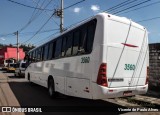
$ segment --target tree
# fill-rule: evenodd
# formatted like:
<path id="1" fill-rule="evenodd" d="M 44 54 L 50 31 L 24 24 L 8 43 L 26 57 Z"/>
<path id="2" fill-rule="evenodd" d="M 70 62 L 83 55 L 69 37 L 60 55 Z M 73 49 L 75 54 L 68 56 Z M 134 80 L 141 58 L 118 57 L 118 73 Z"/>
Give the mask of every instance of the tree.
<path id="1" fill-rule="evenodd" d="M 36 47 L 32 45 L 21 44 L 19 47 L 24 49 L 22 50 L 26 53 L 29 53 L 27 52 L 34 48 Z"/>

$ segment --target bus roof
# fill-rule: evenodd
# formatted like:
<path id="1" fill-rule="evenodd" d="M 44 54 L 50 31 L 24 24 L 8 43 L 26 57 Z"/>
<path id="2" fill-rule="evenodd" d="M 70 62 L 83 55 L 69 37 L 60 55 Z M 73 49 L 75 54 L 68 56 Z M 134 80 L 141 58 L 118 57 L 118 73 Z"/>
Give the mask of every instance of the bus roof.
<path id="1" fill-rule="evenodd" d="M 28 53 L 44 45 L 48 43 L 54 39 L 55 39 L 64 34 L 76 28 L 85 23 L 86 23 L 91 20 L 97 17 L 97 16 L 106 17 L 106 16 L 110 18 L 109 19 L 121 22 L 122 23 L 130 24 L 130 22 L 132 22 L 132 26 L 133 26 L 142 30 L 143 30 L 146 28 L 141 25 L 137 23 L 132 21 L 132 20 L 125 17 L 122 17 L 114 15 L 104 12 L 102 13 L 100 13 L 96 15 L 83 20 L 77 23 L 72 26 L 62 33 L 59 34 L 53 37 L 54 38 L 44 43 L 33 49 L 28 52 Z"/>

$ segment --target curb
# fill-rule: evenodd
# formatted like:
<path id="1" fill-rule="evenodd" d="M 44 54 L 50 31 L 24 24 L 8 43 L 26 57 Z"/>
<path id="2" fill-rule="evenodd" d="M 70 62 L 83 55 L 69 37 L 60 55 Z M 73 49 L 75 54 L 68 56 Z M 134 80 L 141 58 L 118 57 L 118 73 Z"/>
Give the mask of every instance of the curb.
<path id="1" fill-rule="evenodd" d="M 135 101 L 143 106 L 149 107 L 153 107 L 154 109 L 154 107 L 160 109 L 160 99 L 146 96 L 138 95 L 134 96 L 136 97 L 131 97 L 130 99 Z"/>

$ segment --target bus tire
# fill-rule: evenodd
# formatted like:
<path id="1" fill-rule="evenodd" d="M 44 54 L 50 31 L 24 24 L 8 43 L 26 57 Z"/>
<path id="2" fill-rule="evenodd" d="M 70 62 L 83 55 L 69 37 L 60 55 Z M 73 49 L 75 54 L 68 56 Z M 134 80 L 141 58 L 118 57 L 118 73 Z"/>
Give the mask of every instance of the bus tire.
<path id="1" fill-rule="evenodd" d="M 27 78 L 30 84 L 32 84 L 31 80 L 30 79 L 30 75 L 29 72 Z"/>
<path id="2" fill-rule="evenodd" d="M 54 83 L 54 82 L 53 78 L 49 78 L 48 83 L 48 93 L 51 98 L 55 98 L 56 96 L 55 88 Z"/>

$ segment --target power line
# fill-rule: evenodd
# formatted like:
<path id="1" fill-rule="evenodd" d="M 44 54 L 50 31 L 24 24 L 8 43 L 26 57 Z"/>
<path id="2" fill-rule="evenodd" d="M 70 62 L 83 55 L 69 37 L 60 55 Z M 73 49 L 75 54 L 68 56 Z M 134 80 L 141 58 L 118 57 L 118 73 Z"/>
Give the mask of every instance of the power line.
<path id="1" fill-rule="evenodd" d="M 80 1 L 75 3 L 71 5 L 64 8 L 63 10 L 67 9 L 80 3 L 84 2 L 86 0 L 82 0 Z"/>
<path id="2" fill-rule="evenodd" d="M 80 1 L 75 3 L 69 6 L 64 8 L 65 9 L 69 8 L 80 3 L 85 1 L 86 0 L 82 0 Z M 32 37 L 29 39 L 30 40 L 34 37 Z M 28 42 L 28 40 L 26 41 L 24 42 Z M 33 0 L 32 0 L 32 1 L 36 2 Z M 54 14 L 56 13 L 55 11 Z M 45 10 L 45 12 L 46 12 L 46 11 Z"/>
<path id="3" fill-rule="evenodd" d="M 29 23 L 25 23 L 27 24 L 18 31 L 21 32 L 22 31 L 29 26 L 38 16 L 39 18 L 39 15 L 45 10 L 42 10 L 38 15 L 38 10 L 37 13 L 35 13 L 34 17 L 33 15 L 34 13 L 36 9 L 35 8 L 34 12 L 33 12 L 31 17 L 29 21 L 27 22 Z M 52 0 L 50 0 L 46 6 L 43 8 L 45 8 L 50 4 Z M 41 9 L 43 5 L 45 1 L 45 0 L 44 1 L 40 6 Z M 38 3 L 37 6 L 35 7 L 38 7 Z M 39 1 L 38 2 L 39 4 Z"/>
<path id="4" fill-rule="evenodd" d="M 129 9 L 137 6 L 145 3 L 150 1 L 152 0 L 145 0 L 147 1 L 141 2 L 139 3 L 134 5 L 122 10 L 121 10 L 116 13 L 121 12 L 125 10 L 128 10 Z M 117 6 L 121 6 L 122 7 L 121 5 L 123 5 L 128 1 L 129 1 L 131 0 L 127 0 L 119 4 L 108 9 L 103 11 L 103 12 L 107 12 L 105 11 L 110 10 L 117 7 Z M 92 16 L 89 17 L 83 20 L 73 24 L 67 27 L 68 28 L 69 28 L 75 25 L 88 19 L 94 17 Z M 132 2 L 133 1 L 131 1 L 131 2 Z"/>
<path id="5" fill-rule="evenodd" d="M 53 18 L 54 23 L 59 27 L 59 25 Z M 39 7 L 39 5 L 35 0 L 31 0 L 38 5 Z M 49 13 L 48 15 L 48 12 L 44 10 L 49 17 L 50 15 Z M 51 16 L 51 17 L 52 17 L 53 16 Z"/>
<path id="6" fill-rule="evenodd" d="M 117 12 L 121 12 L 145 3 L 151 1 L 151 0 L 147 0 L 143 2 L 140 2 L 140 3 L 134 5 L 120 11 Z M 160 17 L 155 17 L 156 18 L 146 19 L 146 20 L 142 20 L 137 22 L 142 22 L 142 21 L 149 21 L 149 20 L 154 20 L 154 19 L 157 19 L 160 18 Z M 155 4 L 158 3 L 157 1 L 156 3 L 149 4 L 152 5 L 152 4 Z M 147 5 L 143 7 L 146 7 L 150 5 Z M 71 26 L 75 25 L 75 24 L 73 24 Z M 83 21 L 86 20 L 85 18 Z M 38 42 L 41 42 L 42 40 Z M 80 22 L 82 22 L 81 20 Z M 80 23 L 78 22 L 78 23 Z M 121 4 L 122 4 L 122 3 Z M 124 4 L 123 4 L 124 5 Z M 122 6 L 121 7 L 122 7 Z M 142 7 L 141 8 L 142 8 Z M 92 17 L 92 16 L 91 16 Z M 87 18 L 88 19 L 88 18 Z M 77 23 L 76 23 L 77 24 Z M 69 26 L 70 27 L 70 26 Z M 67 27 L 68 28 L 68 27 Z M 45 39 L 44 39 L 45 40 Z"/>
<path id="7" fill-rule="evenodd" d="M 40 11 L 38 10 L 37 12 L 36 12 L 37 9 L 34 9 L 34 11 L 32 12 L 31 18 L 28 20 L 31 21 L 33 17 L 36 16 L 37 13 Z M 40 2 L 40 0 L 38 0 L 38 4 Z M 36 5 L 36 8 L 38 8 L 38 5 Z M 43 5 L 43 2 L 41 6 Z M 35 12 L 36 12 L 36 13 Z M 34 14 L 35 13 L 35 14 Z"/>
<path id="8" fill-rule="evenodd" d="M 11 36 L 9 35 L 14 35 L 14 33 L 9 33 L 7 34 L 1 34 L 0 37 Z"/>
<path id="9" fill-rule="evenodd" d="M 58 31 L 56 32 L 55 33 L 50 35 L 45 38 L 43 38 L 43 39 L 38 41 L 37 43 L 37 41 L 32 43 L 35 45 L 37 44 L 38 45 L 45 43 L 45 42 L 50 40 L 54 38 L 53 37 L 57 34 L 61 32 Z M 49 38 L 51 39 L 48 39 Z M 44 42 L 43 43 L 43 41 L 44 41 Z"/>
<path id="10" fill-rule="evenodd" d="M 60 29 L 50 29 L 48 30 L 41 31 L 37 34 L 40 34 L 54 31 L 58 30 Z M 0 37 L 2 37 L 11 36 L 11 37 L 16 35 L 13 33 L 9 33 L 11 34 L 1 34 Z M 22 35 L 32 34 L 35 34 L 37 32 L 25 32 L 23 33 L 19 33 L 20 37 Z"/>
<path id="11" fill-rule="evenodd" d="M 24 6 L 29 8 L 41 10 L 53 11 L 54 10 L 48 9 L 44 9 L 38 8 L 31 6 L 26 5 L 12 0 L 7 0 L 7 1 L 14 3 L 18 5 Z"/>
<path id="12" fill-rule="evenodd" d="M 152 18 L 146 19 L 138 21 L 136 22 L 144 22 L 153 20 L 158 19 L 160 19 L 160 17 L 154 17 Z"/>
<path id="13" fill-rule="evenodd" d="M 48 17 L 48 19 L 41 27 L 33 36 L 24 42 L 22 43 L 25 43 L 29 41 L 35 37 L 41 30 L 50 20 L 54 14 L 54 12 L 50 17 L 49 19 Z"/>
<path id="14" fill-rule="evenodd" d="M 121 7 L 127 4 L 131 3 L 135 1 L 138 1 L 136 0 L 132 0 L 134 1 L 128 0 L 127 0 L 121 3 L 111 7 L 105 10 L 102 11 L 105 12 L 106 12 L 110 10 L 110 11 L 113 10 L 113 9 L 116 10 L 118 6 L 119 9 L 121 5 Z M 86 20 L 93 17 L 94 16 L 91 16 L 87 18 L 76 23 L 69 25 L 71 26 L 65 27 L 68 28 L 73 27 L 73 26 Z M 129 1 L 130 1 L 130 2 L 129 3 Z M 114 9 L 114 8 L 115 8 L 116 9 Z"/>
<path id="15" fill-rule="evenodd" d="M 37 34 L 44 33 L 54 31 L 58 30 L 60 29 L 52 29 L 48 30 L 41 31 Z M 21 35 L 26 34 L 32 34 L 37 32 L 23 32 L 25 33 L 20 33 Z"/>
<path id="16" fill-rule="evenodd" d="M 131 0 L 133 1 L 129 0 L 127 0 L 119 4 L 108 9 L 106 11 L 110 12 L 118 9 L 124 6 L 128 5 L 137 1 L 139 0 Z M 130 1 L 130 2 L 129 3 L 129 1 Z"/>
<path id="17" fill-rule="evenodd" d="M 135 7 L 148 2 L 152 0 L 146 0 L 146 1 L 138 3 L 138 4 L 131 6 L 122 10 L 118 11 L 112 14 L 116 14 L 124 11 Z"/>
<path id="18" fill-rule="evenodd" d="M 41 8 L 43 6 L 41 4 L 41 6 L 34 0 L 31 0 L 38 5 L 37 6 L 37 7 L 34 8 L 37 9 L 41 9 L 43 11 L 45 10 L 52 0 L 50 0 L 48 4 L 43 8 Z M 32 21 L 36 19 L 37 18 L 34 18 L 28 22 L 24 27 L 19 30 L 20 32 L 26 28 Z M 78 2 L 64 8 L 65 9 L 69 8 L 80 3 L 85 1 L 86 0 L 82 0 Z M 56 24 L 56 25 L 60 26 L 58 24 L 55 20 L 53 20 Z M 39 6 L 41 7 L 40 8 L 36 8 Z M 42 12 L 38 15 L 39 16 Z M 48 14 L 46 11 L 45 12 Z M 44 0 L 44 1 L 45 1 L 46 0 Z M 53 11 L 53 10 L 52 9 L 52 11 Z"/>
<path id="19" fill-rule="evenodd" d="M 35 9 L 33 12 L 31 17 L 29 21 L 27 21 L 29 22 L 25 24 L 22 28 L 17 31 L 21 32 L 22 31 L 32 23 L 42 12 L 41 11 L 38 15 L 38 11 L 35 15 L 34 17 L 33 15 L 36 9 L 37 10 L 41 10 L 44 11 L 49 15 L 45 10 L 48 5 L 49 5 L 52 0 L 43 8 L 42 9 L 43 2 L 40 6 L 39 3 L 40 0 L 37 2 L 33 0 L 32 0 L 35 4 L 36 2 L 36 7 L 32 7 Z M 78 2 L 64 8 L 64 10 L 65 10 L 73 6 L 85 1 L 86 0 L 82 0 Z M 13 33 L 15 32 L 7 34 L 0 35 L 0 36 L 4 36 L 15 35 Z M 20 5 L 22 4 L 17 2 L 10 0 L 7 1 L 12 2 Z M 54 21 L 56 24 L 57 25 L 59 26 L 57 22 Z M 23 4 L 24 6 L 26 5 L 24 4 Z M 39 5 L 39 9 L 38 7 Z"/>
<path id="20" fill-rule="evenodd" d="M 160 1 L 156 2 L 155 2 L 141 7 L 133 9 L 133 10 L 128 11 L 120 13 L 120 14 L 124 14 L 127 13 L 141 9 L 147 7 L 157 4 L 159 4 L 160 2 Z"/>
<path id="21" fill-rule="evenodd" d="M 85 1 L 86 0 L 82 0 L 80 1 L 75 3 L 71 5 L 64 8 L 63 10 L 65 10 L 73 6 Z M 59 26 L 57 22 L 54 20 L 53 21 L 57 24 L 55 25 Z M 37 4 L 36 1 L 32 0 L 33 1 Z M 46 11 L 45 12 L 48 14 Z"/>

